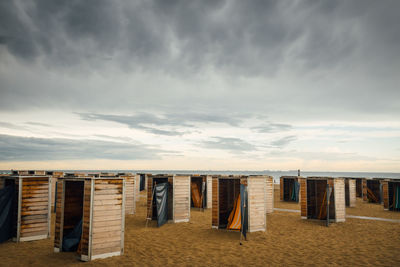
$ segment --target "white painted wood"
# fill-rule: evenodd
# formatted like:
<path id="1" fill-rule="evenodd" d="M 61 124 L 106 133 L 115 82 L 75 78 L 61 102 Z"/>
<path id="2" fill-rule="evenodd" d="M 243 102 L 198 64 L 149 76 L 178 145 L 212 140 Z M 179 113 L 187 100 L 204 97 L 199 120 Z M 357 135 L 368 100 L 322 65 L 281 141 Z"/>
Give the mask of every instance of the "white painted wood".
<path id="1" fill-rule="evenodd" d="M 350 203 L 349 207 L 355 207 L 356 205 L 356 180 L 354 179 L 350 179 L 348 180 L 349 184 L 349 197 Z"/>
<path id="2" fill-rule="evenodd" d="M 207 175 L 206 179 L 207 187 L 207 208 L 210 209 L 212 208 L 212 177 L 211 175 Z"/>
<path id="3" fill-rule="evenodd" d="M 124 240 L 125 222 L 125 206 L 126 190 L 126 186 L 125 179 L 123 179 L 123 186 L 122 195 L 123 193 L 122 201 L 123 199 L 122 203 L 121 216 L 122 216 L 121 221 L 122 219 L 121 226 L 121 238 L 120 243 L 121 241 L 120 249 L 121 247 L 120 253 L 122 254 L 124 251 Z"/>
<path id="4" fill-rule="evenodd" d="M 334 189 L 335 209 L 335 221 L 338 222 L 344 222 L 345 220 L 346 213 L 345 212 L 345 183 L 343 178 L 335 178 L 334 180 L 333 178 L 334 184 Z"/>
<path id="5" fill-rule="evenodd" d="M 188 221 L 190 218 L 190 175 L 175 175 L 173 179 L 173 220 L 175 223 L 184 221 Z"/>
<path id="6" fill-rule="evenodd" d="M 262 231 L 266 231 L 266 218 L 265 214 L 266 204 L 265 198 L 266 190 L 265 191 L 266 177 L 262 176 L 251 177 L 251 176 L 247 178 L 248 190 L 248 210 L 249 232 Z"/>
<path id="7" fill-rule="evenodd" d="M 48 235 L 46 234 L 44 235 L 31 236 L 27 237 L 20 237 L 19 242 L 30 241 L 39 240 L 48 238 Z"/>
<path id="8" fill-rule="evenodd" d="M 52 178 L 50 177 L 48 177 L 48 185 L 49 189 L 48 198 L 48 211 L 47 230 L 48 228 L 47 238 L 51 236 L 51 216 L 52 194 Z"/>
<path id="9" fill-rule="evenodd" d="M 119 252 L 104 253 L 105 254 L 93 255 L 91 258 L 91 260 L 100 259 L 108 258 L 109 257 L 118 256 L 122 255 L 122 253 L 118 251 Z"/>

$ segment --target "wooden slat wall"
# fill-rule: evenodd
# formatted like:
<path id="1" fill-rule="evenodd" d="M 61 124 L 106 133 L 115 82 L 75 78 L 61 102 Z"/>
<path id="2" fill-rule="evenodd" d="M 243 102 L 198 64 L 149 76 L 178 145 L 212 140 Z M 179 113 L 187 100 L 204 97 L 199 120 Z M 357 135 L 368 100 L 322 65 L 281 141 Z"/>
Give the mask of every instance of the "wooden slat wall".
<path id="1" fill-rule="evenodd" d="M 336 178 L 331 180 L 333 180 L 334 191 L 335 207 L 336 222 L 344 222 L 346 213 L 345 210 L 345 183 L 343 178 Z"/>
<path id="2" fill-rule="evenodd" d="M 58 188 L 57 201 L 56 219 L 55 224 L 55 230 L 54 247 L 60 250 L 61 250 L 61 238 L 62 232 L 61 234 L 62 222 L 62 215 L 63 211 L 62 202 L 62 196 L 64 181 L 61 180 L 56 183 L 58 183 L 57 188 Z"/>
<path id="3" fill-rule="evenodd" d="M 389 209 L 389 196 L 388 185 L 388 181 L 381 181 L 383 193 L 383 199 L 384 209 L 387 210 Z"/>
<path id="4" fill-rule="evenodd" d="M 212 208 L 212 196 L 213 198 L 212 191 L 212 176 L 208 175 L 206 179 L 207 187 L 207 193 L 206 191 L 207 197 L 207 207 L 205 208 Z"/>
<path id="5" fill-rule="evenodd" d="M 36 177 L 34 178 L 23 178 L 22 187 L 21 217 L 20 234 L 20 238 L 28 237 L 41 236 L 46 235 L 48 238 L 49 230 L 48 216 L 49 214 L 49 177 Z"/>
<path id="6" fill-rule="evenodd" d="M 274 208 L 274 182 L 273 177 L 269 176 L 267 176 L 265 180 L 266 184 L 266 192 L 265 196 L 266 200 L 266 213 L 272 213 Z"/>
<path id="7" fill-rule="evenodd" d="M 362 181 L 362 187 L 363 197 L 363 201 L 367 201 L 368 200 L 367 193 L 367 181 L 368 180 L 364 179 Z"/>
<path id="8" fill-rule="evenodd" d="M 356 205 L 356 180 L 354 179 L 350 179 L 348 180 L 349 184 L 349 189 L 350 207 L 355 207 Z"/>
<path id="9" fill-rule="evenodd" d="M 218 178 L 214 177 L 213 179 L 212 177 L 212 227 L 218 228 L 219 224 L 219 206 L 218 199 L 219 197 Z"/>
<path id="10" fill-rule="evenodd" d="M 152 203 L 153 185 L 153 180 L 150 176 L 148 179 L 147 186 L 147 219 L 151 219 L 152 217 Z"/>
<path id="11" fill-rule="evenodd" d="M 190 218 L 190 176 L 178 176 L 174 176 L 173 185 L 173 209 L 174 215 L 173 213 L 174 222 L 188 222 Z"/>
<path id="12" fill-rule="evenodd" d="M 13 217 L 13 237 L 17 237 L 18 229 L 18 207 L 16 207 L 13 212 L 14 212 Z M 19 203 L 19 179 L 15 179 L 15 190 L 14 199 L 14 203 Z"/>
<path id="13" fill-rule="evenodd" d="M 126 187 L 125 188 L 126 192 L 125 201 L 125 213 L 128 214 L 134 214 L 135 212 L 136 205 L 135 196 L 135 176 L 123 176 L 120 178 L 125 178 L 125 183 Z"/>
<path id="14" fill-rule="evenodd" d="M 90 221 L 91 199 L 92 198 L 91 191 L 92 183 L 91 179 L 88 179 L 84 181 L 84 194 L 83 205 L 82 228 L 81 245 L 81 249 L 80 254 L 89 257 L 89 253 L 90 231 Z"/>
<path id="15" fill-rule="evenodd" d="M 136 197 L 135 196 L 135 201 L 139 201 L 140 199 L 140 174 L 136 174 L 135 176 L 134 187 L 135 189 L 134 194 Z"/>
<path id="16" fill-rule="evenodd" d="M 283 177 L 280 177 L 280 200 L 283 201 L 284 197 L 284 184 L 283 179 L 284 181 Z"/>
<path id="17" fill-rule="evenodd" d="M 92 238 L 91 243 L 91 255 L 93 256 L 116 252 L 122 252 L 123 248 L 121 245 L 121 233 L 123 230 L 123 220 L 122 216 L 123 212 L 122 210 L 123 206 L 123 179 L 102 179 L 100 180 L 95 180 L 95 184 L 93 206 Z"/>
<path id="18" fill-rule="evenodd" d="M 301 213 L 301 217 L 303 218 L 307 218 L 307 182 L 306 178 L 299 178 L 300 188 L 300 199 Z"/>
<path id="19" fill-rule="evenodd" d="M 266 231 L 266 218 L 265 214 L 266 206 L 265 198 L 266 192 L 266 188 L 265 190 L 266 184 L 265 177 L 249 177 L 247 180 L 248 184 L 247 187 L 248 191 L 249 221 L 249 232 L 262 231 Z"/>

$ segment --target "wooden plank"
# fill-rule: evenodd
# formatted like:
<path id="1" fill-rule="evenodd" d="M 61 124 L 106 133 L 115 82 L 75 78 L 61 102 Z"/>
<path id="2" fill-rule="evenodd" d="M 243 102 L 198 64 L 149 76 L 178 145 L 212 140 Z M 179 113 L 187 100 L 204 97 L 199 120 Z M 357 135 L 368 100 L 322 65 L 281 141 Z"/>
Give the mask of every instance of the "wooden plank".
<path id="1" fill-rule="evenodd" d="M 92 254 L 93 256 L 106 253 L 116 252 L 120 252 L 121 250 L 121 248 L 119 244 L 118 246 L 106 248 L 95 248 L 92 250 Z"/>

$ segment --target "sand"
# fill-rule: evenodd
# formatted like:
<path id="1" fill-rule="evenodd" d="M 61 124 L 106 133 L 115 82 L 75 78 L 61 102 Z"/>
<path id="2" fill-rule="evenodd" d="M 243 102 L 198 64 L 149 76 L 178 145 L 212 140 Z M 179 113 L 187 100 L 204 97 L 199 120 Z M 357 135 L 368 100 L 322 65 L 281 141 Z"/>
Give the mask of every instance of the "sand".
<path id="1" fill-rule="evenodd" d="M 219 266 L 223 265 L 234 266 L 254 265 L 258 266 L 279 265 L 324 265 L 363 266 L 368 265 L 391 266 L 398 266 L 400 259 L 400 223 L 369 221 L 354 219 L 347 219 L 345 223 L 332 224 L 329 228 L 325 227 L 323 222 L 316 221 L 302 220 L 298 213 L 276 212 L 267 216 L 267 232 L 250 233 L 248 241 L 244 241 L 243 245 L 239 245 L 239 233 L 227 231 L 211 229 L 211 210 L 203 212 L 191 210 L 191 223 L 167 224 L 160 228 L 156 227 L 154 221 L 145 229 L 145 198 L 142 192 L 142 198 L 137 204 L 137 214 L 126 216 L 125 252 L 123 256 L 115 257 L 85 263 L 78 261 L 75 253 L 53 253 L 53 239 L 19 243 L 7 242 L 0 245 L 0 265 L 11 266 L 39 266 L 48 265 L 87 266 L 91 265 L 114 266 L 177 266 Z M 379 205 L 362 203 L 358 199 L 356 208 L 347 209 L 348 214 L 400 219 L 400 213 L 386 211 Z M 279 202 L 279 191 L 275 190 L 275 207 L 293 209 L 299 209 L 299 204 Z"/>

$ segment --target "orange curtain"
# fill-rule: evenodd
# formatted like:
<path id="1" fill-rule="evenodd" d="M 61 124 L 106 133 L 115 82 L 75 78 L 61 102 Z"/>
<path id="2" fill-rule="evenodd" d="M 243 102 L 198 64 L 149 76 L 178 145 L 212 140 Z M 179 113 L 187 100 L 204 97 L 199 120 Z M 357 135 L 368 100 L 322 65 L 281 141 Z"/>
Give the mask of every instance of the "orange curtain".
<path id="1" fill-rule="evenodd" d="M 193 182 L 191 182 L 191 194 L 194 205 L 194 207 L 198 208 L 202 208 L 202 198 L 200 190 L 197 183 Z"/>
<path id="2" fill-rule="evenodd" d="M 228 224 L 227 229 L 232 230 L 240 230 L 241 228 L 241 217 L 240 202 L 241 204 L 240 198 L 240 194 L 239 194 L 235 201 L 234 206 L 234 207 L 228 218 Z"/>

